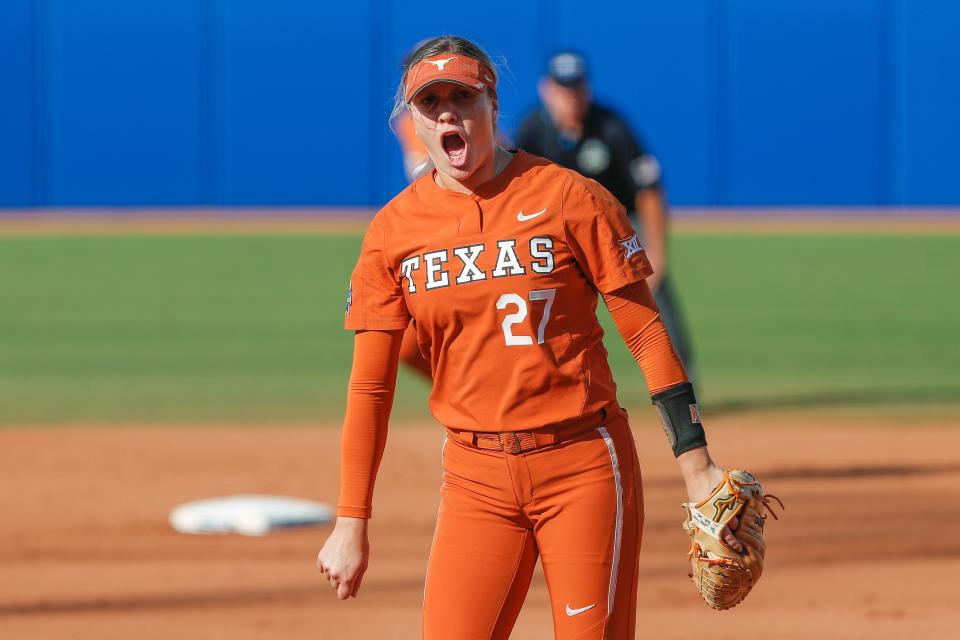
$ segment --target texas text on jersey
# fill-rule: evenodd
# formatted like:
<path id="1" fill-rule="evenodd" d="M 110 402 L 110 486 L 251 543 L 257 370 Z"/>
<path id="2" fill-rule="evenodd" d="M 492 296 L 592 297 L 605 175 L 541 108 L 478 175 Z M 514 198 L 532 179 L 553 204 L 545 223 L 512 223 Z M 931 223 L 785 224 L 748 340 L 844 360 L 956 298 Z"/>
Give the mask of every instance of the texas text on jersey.
<path id="1" fill-rule="evenodd" d="M 431 251 L 404 259 L 401 263 L 401 273 L 407 282 L 407 292 L 413 294 L 419 290 L 415 280 L 423 262 L 424 268 L 422 289 L 427 291 L 456 284 L 466 284 L 485 280 L 489 277 L 509 277 L 526 275 L 528 267 L 523 264 L 517 254 L 515 239 L 497 240 L 495 246 L 496 256 L 495 265 L 492 270 L 484 271 L 478 265 L 478 260 L 487 250 L 487 245 L 482 243 Z M 532 258 L 528 266 L 533 272 L 546 274 L 552 272 L 555 264 L 553 252 L 554 240 L 551 236 L 535 236 L 529 240 L 529 254 Z M 454 267 L 455 278 L 451 281 L 450 277 L 451 271 L 446 267 L 452 253 L 460 267 Z"/>
<path id="2" fill-rule="evenodd" d="M 594 181 L 520 151 L 502 173 L 470 195 L 444 190 L 428 175 L 415 182 L 379 212 L 368 229 L 351 282 L 352 301 L 344 322 L 347 329 L 403 330 L 414 317 L 420 349 L 431 364 L 435 383 L 429 400 L 434 415 L 441 424 L 460 429 L 484 431 L 515 431 L 555 425 L 617 408 L 615 387 L 601 340 L 603 333 L 596 316 L 597 292 L 608 293 L 648 277 L 652 270 L 620 203 Z"/>

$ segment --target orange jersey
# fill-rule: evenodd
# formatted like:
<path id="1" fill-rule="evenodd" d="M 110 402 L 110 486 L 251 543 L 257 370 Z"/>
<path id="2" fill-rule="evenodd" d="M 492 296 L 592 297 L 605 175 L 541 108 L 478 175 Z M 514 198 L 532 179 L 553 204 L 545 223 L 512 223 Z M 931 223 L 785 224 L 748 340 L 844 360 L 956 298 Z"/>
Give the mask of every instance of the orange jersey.
<path id="1" fill-rule="evenodd" d="M 416 135 L 413 122 L 408 111 L 403 110 L 397 118 L 395 122 L 395 132 L 404 153 L 413 152 L 427 156 L 426 148 Z"/>
<path id="2" fill-rule="evenodd" d="M 429 404 L 436 419 L 445 426 L 475 431 L 519 431 L 560 424 L 617 408 L 615 386 L 602 342 L 603 332 L 596 316 L 598 293 L 609 293 L 646 278 L 653 272 L 621 205 L 597 183 L 543 159 L 520 151 L 504 171 L 470 195 L 444 190 L 435 183 L 432 173 L 416 181 L 378 212 L 368 228 L 359 260 L 352 276 L 345 323 L 347 329 L 401 330 L 415 319 L 419 346 L 431 364 L 434 382 Z"/>

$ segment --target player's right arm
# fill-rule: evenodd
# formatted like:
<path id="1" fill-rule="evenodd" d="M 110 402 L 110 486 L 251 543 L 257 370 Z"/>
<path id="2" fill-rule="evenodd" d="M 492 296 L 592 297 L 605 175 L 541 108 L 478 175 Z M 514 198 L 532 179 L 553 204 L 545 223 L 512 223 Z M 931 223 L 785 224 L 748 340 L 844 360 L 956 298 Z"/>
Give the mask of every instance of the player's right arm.
<path id="1" fill-rule="evenodd" d="M 353 363 L 348 387 L 347 408 L 341 437 L 340 494 L 335 528 L 317 556 L 317 566 L 336 590 L 340 600 L 356 595 L 368 563 L 367 519 L 371 518 L 374 483 L 385 446 L 388 422 L 394 396 L 400 349 L 404 331 L 410 321 L 402 290 L 388 256 L 383 226 L 379 214 L 371 223 L 364 238 L 360 256 L 350 280 L 344 327 L 355 331 Z"/>
<path id="2" fill-rule="evenodd" d="M 347 407 L 341 439 L 341 467 L 340 490 L 335 528 L 317 556 L 317 567 L 327 578 L 341 600 L 356 596 L 368 565 L 369 553 L 367 522 L 370 516 L 374 483 L 385 446 L 389 417 L 394 396 L 400 348 L 403 337 L 403 330 L 377 331 L 356 331 L 353 364 L 348 388 Z"/>

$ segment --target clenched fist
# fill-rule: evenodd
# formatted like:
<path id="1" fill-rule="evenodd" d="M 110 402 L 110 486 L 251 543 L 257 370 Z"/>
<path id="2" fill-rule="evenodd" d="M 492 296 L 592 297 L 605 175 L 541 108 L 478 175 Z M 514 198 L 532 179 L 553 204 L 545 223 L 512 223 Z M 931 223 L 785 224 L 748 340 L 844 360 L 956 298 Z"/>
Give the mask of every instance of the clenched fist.
<path id="1" fill-rule="evenodd" d="M 341 600 L 356 596 L 368 565 L 369 555 L 369 543 L 367 531 L 367 520 L 362 518 L 338 517 L 333 531 L 324 544 L 317 557 L 317 567 L 337 592 L 337 596 Z"/>

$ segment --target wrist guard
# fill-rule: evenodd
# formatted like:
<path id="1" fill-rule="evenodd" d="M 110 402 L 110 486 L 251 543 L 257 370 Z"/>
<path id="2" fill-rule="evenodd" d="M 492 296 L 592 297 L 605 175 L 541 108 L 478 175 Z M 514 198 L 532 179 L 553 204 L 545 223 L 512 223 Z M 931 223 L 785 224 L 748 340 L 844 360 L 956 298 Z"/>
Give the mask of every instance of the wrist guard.
<path id="1" fill-rule="evenodd" d="M 707 445 L 704 429 L 702 425 L 699 410 L 691 383 L 685 382 L 652 395 L 651 399 L 659 414 L 663 428 L 671 445 L 675 457 L 689 450 Z"/>

